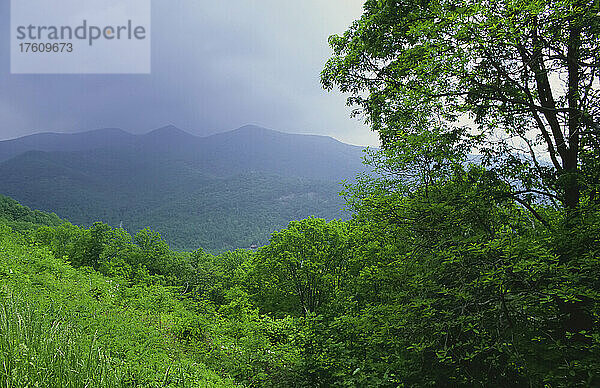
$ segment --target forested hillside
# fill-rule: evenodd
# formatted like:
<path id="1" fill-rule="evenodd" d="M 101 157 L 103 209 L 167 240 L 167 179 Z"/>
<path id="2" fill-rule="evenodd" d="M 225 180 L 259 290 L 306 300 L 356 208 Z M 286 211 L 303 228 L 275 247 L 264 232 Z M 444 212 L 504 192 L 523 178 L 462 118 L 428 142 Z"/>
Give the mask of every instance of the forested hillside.
<path id="1" fill-rule="evenodd" d="M 2 195 L 0 195 L 0 217 L 7 225 L 16 230 L 23 231 L 36 229 L 40 226 L 59 226 L 59 225 L 66 223 L 53 213 L 51 214 L 36 210 L 32 210 L 27 207 L 20 204 L 13 199 Z"/>
<path id="2" fill-rule="evenodd" d="M 78 225 L 91 226 L 95 220 L 122 227 L 133 233 L 149 226 L 159 231 L 173 248 L 192 250 L 200 247 L 215 252 L 266 244 L 270 233 L 291 221 L 314 215 L 329 219 L 348 218 L 350 214 L 342 210 L 343 201 L 338 194 L 342 188 L 339 183 L 365 169 L 361 163 L 362 149 L 321 136 L 292 135 L 252 126 L 247 126 L 231 132 L 200 138 L 173 127 L 162 128 L 145 135 L 133 135 L 120 130 L 107 129 L 75 134 L 39 134 L 0 143 L 0 192 L 35 208 L 54 212 Z"/>

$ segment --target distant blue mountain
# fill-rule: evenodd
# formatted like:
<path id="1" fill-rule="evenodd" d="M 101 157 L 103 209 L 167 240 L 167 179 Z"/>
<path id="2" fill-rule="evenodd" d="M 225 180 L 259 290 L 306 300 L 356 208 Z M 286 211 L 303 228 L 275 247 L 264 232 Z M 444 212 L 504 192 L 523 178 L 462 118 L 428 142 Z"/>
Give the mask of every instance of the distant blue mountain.
<path id="1" fill-rule="evenodd" d="M 118 129 L 104 129 L 74 134 L 44 133 L 0 142 L 0 194 L 8 195 L 30 207 L 53 212 L 75 223 L 86 225 L 98 220 L 117 226 L 121 222 L 131 232 L 146 227 L 157 228 L 175 248 L 190 249 L 203 247 L 214 251 L 248 246 L 254 243 L 265 243 L 271 231 L 286 225 L 289 221 L 313 215 L 326 218 L 348 217 L 342 209 L 343 201 L 337 194 L 341 189 L 340 181 L 352 178 L 364 169 L 361 162 L 362 148 L 346 144 L 325 136 L 289 134 L 254 126 L 247 126 L 231 131 L 207 137 L 197 137 L 173 126 L 167 126 L 143 135 L 134 135 Z"/>
<path id="2" fill-rule="evenodd" d="M 73 134 L 45 133 L 40 133 L 19 138 L 12 140 L 0 141 L 0 162 L 11 158 L 27 151 L 43 151 L 47 152 L 56 151 L 81 151 L 99 148 L 119 146 L 134 142 L 135 136 L 119 129 L 109 128 Z"/>
<path id="3" fill-rule="evenodd" d="M 249 125 L 235 130 L 207 137 L 197 137 L 173 126 L 160 128 L 143 135 L 134 135 L 118 129 L 104 129 L 74 134 L 43 133 L 0 142 L 0 163 L 28 151 L 59 152 L 70 152 L 100 150 L 106 150 L 114 154 L 125 152 L 140 155 L 151 155 L 155 158 L 186 161 L 199 170 L 212 175 L 220 176 L 236 174 L 244 172 L 263 172 L 288 176 L 306 177 L 333 180 L 339 180 L 352 177 L 363 168 L 361 162 L 362 148 L 346 144 L 325 136 L 290 134 Z"/>

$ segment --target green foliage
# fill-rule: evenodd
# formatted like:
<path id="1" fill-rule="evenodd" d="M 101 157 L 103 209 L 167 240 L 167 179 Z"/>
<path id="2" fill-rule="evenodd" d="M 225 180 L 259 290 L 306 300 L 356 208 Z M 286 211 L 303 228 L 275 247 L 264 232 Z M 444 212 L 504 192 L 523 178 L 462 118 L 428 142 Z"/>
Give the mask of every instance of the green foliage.
<path id="1" fill-rule="evenodd" d="M 417 1 L 367 0 L 364 5 L 364 14 L 342 35 L 329 38 L 334 53 L 322 73 L 322 83 L 327 90 L 336 87 L 350 95 L 348 103 L 356 108 L 355 114 L 363 114 L 382 140 L 384 148 L 395 148 L 414 158 L 424 155 L 442 140 L 438 155 L 451 155 L 453 148 L 481 155 L 488 168 L 497 170 L 501 179 L 512 186 L 513 199 L 531 204 L 535 201 L 533 193 L 572 209 L 580 205 L 581 197 L 597 196 L 596 164 L 593 158 L 600 150 L 598 140 L 599 75 L 596 70 L 600 56 L 600 4 L 594 0 L 535 1 Z"/>
<path id="2" fill-rule="evenodd" d="M 8 225 L 12 228 L 24 232 L 34 230 L 43 225 L 55 227 L 64 223 L 65 222 L 53 213 L 51 214 L 29 209 L 28 207 L 23 206 L 13 199 L 0 194 L 0 222 Z"/>
<path id="3" fill-rule="evenodd" d="M 155 282 L 146 270 L 145 282 L 129 285 L 128 279 L 104 277 L 88 266 L 75 269 L 60 256 L 56 256 L 47 248 L 3 227 L 0 231 L 0 285 L 4 295 L 19 295 L 18 299 L 5 299 L 3 307 L 15 312 L 7 312 L 4 329 L 6 333 L 2 356 L 7 360 L 3 375 L 13 384 L 27 374 L 33 387 L 36 382 L 42 386 L 80 386 L 79 381 L 103 382 L 101 386 L 138 386 L 143 387 L 166 386 L 180 387 L 229 386 L 234 385 L 210 370 L 199 361 L 197 355 L 183 353 L 179 343 L 175 342 L 171 331 L 175 323 L 190 314 L 177 291 Z M 71 366 L 78 366 L 82 369 L 64 370 Z M 28 360 L 23 359 L 26 347 L 27 353 Z"/>
<path id="4" fill-rule="evenodd" d="M 573 1 L 507 1 L 475 2 L 367 0 L 364 14 L 344 35 L 330 38 L 335 53 L 323 72 L 323 86 L 351 93 L 350 101 L 380 135 L 384 148 L 370 153 L 365 160 L 375 171 L 346 186 L 344 194 L 354 215 L 350 221 L 329 221 L 314 217 L 294 222 L 272 234 L 270 242 L 255 252 L 240 250 L 213 255 L 202 249 L 191 252 L 173 252 L 159 233 L 146 228 L 133 235 L 98 222 L 84 229 L 0 197 L 0 340 L 2 385 L 51 386 L 108 386 L 397 387 L 438 386 L 469 387 L 600 387 L 600 226 L 597 134 L 599 33 L 598 2 Z M 68 197 L 68 211 L 80 218 L 88 210 L 119 202 L 123 206 L 104 215 L 164 226 L 169 240 L 179 229 L 182 246 L 196 240 L 212 250 L 266 241 L 264 227 L 282 226 L 282 220 L 306 217 L 316 205 L 338 206 L 325 200 L 331 186 L 301 179 L 280 181 L 254 174 L 218 179 L 186 179 L 190 170 L 158 165 L 175 189 L 142 193 L 129 181 L 117 195 L 90 199 L 81 194 L 91 190 L 73 176 L 53 181 Z M 151 202 L 153 215 L 141 221 L 136 214 Z M 205 223 L 197 223 L 196 208 L 204 208 Z M 182 188 L 193 196 L 183 198 L 173 194 Z M 52 168 L 45 162 L 27 171 Z M 267 210 L 277 201 L 278 216 Z M 475 125 L 463 125 L 468 117 Z M 148 174 L 140 182 L 153 181 Z"/>
<path id="5" fill-rule="evenodd" d="M 196 250 L 191 257 L 191 264 L 194 269 L 194 273 L 185 286 L 191 288 L 197 298 L 204 298 L 220 305 L 226 303 L 226 292 L 240 282 L 244 272 L 243 268 L 253 255 L 250 251 L 238 250 L 224 253 L 218 256 L 214 256 L 207 253 L 202 250 Z"/>
<path id="6" fill-rule="evenodd" d="M 123 379 L 121 366 L 105 354 L 98 344 L 95 338 L 90 339 L 77 332 L 62 319 L 55 317 L 58 306 L 49 306 L 43 311 L 18 297 L 8 294 L 0 302 L 0 362 L 3 366 L 0 381 L 3 387 L 108 387 L 118 386 Z"/>
<path id="7" fill-rule="evenodd" d="M 358 198 L 364 198 L 356 219 L 360 229 L 356 264 L 351 265 L 353 283 L 347 294 L 347 306 L 355 307 L 334 321 L 336 341 L 351 339 L 352 345 L 343 349 L 361 370 L 356 374 L 370 385 L 405 384 L 411 386 L 450 384 L 460 386 L 595 386 L 599 380 L 597 323 L 600 317 L 598 307 L 599 285 L 593 274 L 598 272 L 597 214 L 582 220 L 576 230 L 564 230 L 559 216 L 551 212 L 544 216 L 555 220 L 550 229 L 541 224 L 528 212 L 495 195 L 499 190 L 487 172 L 477 169 L 457 174 L 445 184 L 439 184 L 410 196 L 380 190 L 377 198 L 373 190 L 364 191 L 360 185 L 353 194 Z M 590 321 L 575 331 L 567 329 L 583 319 Z M 568 239 L 575 239 L 574 244 L 566 245 Z"/>
<path id="8" fill-rule="evenodd" d="M 329 38 L 334 54 L 321 74 L 324 87 L 350 93 L 349 101 L 379 135 L 384 148 L 367 159 L 379 176 L 364 176 L 346 189 L 347 200 L 356 213 L 350 225 L 355 228 L 347 285 L 337 295 L 344 309 L 320 330 L 323 351 L 333 359 L 357 367 L 341 384 L 383 386 L 599 386 L 599 349 L 598 216 L 598 61 L 600 51 L 598 1 L 549 1 L 433 2 L 366 0 L 363 15 L 342 35 Z M 321 361 L 318 368 L 332 379 L 343 371 Z"/>
<path id="9" fill-rule="evenodd" d="M 254 268 L 249 280 L 249 287 L 256 288 L 253 298 L 261 308 L 268 312 L 283 313 L 295 315 L 325 311 L 344 279 L 348 256 L 348 228 L 346 223 L 339 221 L 326 222 L 322 219 L 310 218 L 305 220 L 291 222 L 287 228 L 273 234 L 270 244 L 260 250 L 254 259 Z"/>
<path id="10" fill-rule="evenodd" d="M 599 384 L 600 336 L 600 286 L 596 275 L 600 270 L 600 215 L 596 212 L 582 213 L 574 226 L 567 227 L 560 212 L 540 205 L 534 210 L 552 223 L 545 223 L 504 196 L 507 188 L 492 172 L 473 166 L 465 170 L 452 162 L 446 172 L 423 184 L 387 174 L 375 181 L 367 176 L 345 192 L 356 213 L 352 221 L 327 221 L 315 218 L 295 222 L 273 235 L 270 244 L 255 252 L 236 251 L 214 256 L 201 250 L 191 253 L 171 252 L 159 234 L 146 229 L 134 236 L 98 223 L 88 230 L 68 224 L 42 228 L 22 236 L 3 226 L 0 247 L 0 283 L 8 296 L 19 290 L 20 300 L 5 299 L 31 318 L 37 331 L 46 332 L 60 323 L 65 332 L 43 336 L 49 343 L 14 340 L 3 356 L 19 361 L 20 342 L 35 352 L 33 365 L 12 361 L 10 374 L 40 376 L 35 370 L 56 369 L 47 379 L 73 383 L 100 373 L 124 386 L 223 386 L 233 381 L 246 386 L 461 386 L 593 386 Z M 375 164 L 394 171 L 403 162 L 382 157 Z M 60 372 L 70 363 L 86 366 L 78 376 Z M 61 360 L 48 356 L 57 347 L 73 356 Z M 85 360 L 90 348 L 99 361 L 92 364 Z M 6 338 L 23 336 L 17 330 Z"/>
<path id="11" fill-rule="evenodd" d="M 457 387 L 600 387 L 600 220 L 598 186 L 597 106 L 598 28 L 597 3 L 572 1 L 552 2 L 434 2 L 367 0 L 364 15 L 343 36 L 330 38 L 335 54 L 322 74 L 325 87 L 339 86 L 364 114 L 384 142 L 383 150 L 371 152 L 365 160 L 375 171 L 346 186 L 344 194 L 354 215 L 350 221 L 329 221 L 313 217 L 292 223 L 271 235 L 270 243 L 254 252 L 240 250 L 214 255 L 200 249 L 193 252 L 172 252 L 159 233 L 146 228 L 134 235 L 98 222 L 85 230 L 2 198 L 0 233 L 0 320 L 3 385 L 14 386 L 19 379 L 32 386 L 96 384 L 130 386 L 374 387 L 452 386 Z M 286 219 L 305 217 L 303 207 L 316 197 L 286 186 L 305 187 L 306 182 L 279 182 L 268 188 L 271 181 L 251 174 L 213 182 L 191 198 L 165 197 L 165 192 L 138 194 L 155 205 L 154 217 L 193 235 L 200 233 L 188 214 L 170 212 L 181 199 L 190 210 L 205 202 L 217 204 L 204 214 L 212 232 L 188 239 L 235 247 L 240 240 L 231 237 L 241 231 L 256 238 L 263 227 L 282 220 L 263 211 L 275 198 Z M 551 101 L 554 75 L 558 83 L 568 79 L 564 95 Z M 27 233 L 10 230 L 20 222 L 28 223 Z M 171 184 L 191 184 L 173 172 Z M 462 124 L 466 114 L 475 120 L 471 129 Z M 540 149 L 548 149 L 549 162 L 543 161 Z M 241 206 L 234 209 L 220 205 L 234 202 Z M 84 206 L 101 206 L 105 199 Z"/>

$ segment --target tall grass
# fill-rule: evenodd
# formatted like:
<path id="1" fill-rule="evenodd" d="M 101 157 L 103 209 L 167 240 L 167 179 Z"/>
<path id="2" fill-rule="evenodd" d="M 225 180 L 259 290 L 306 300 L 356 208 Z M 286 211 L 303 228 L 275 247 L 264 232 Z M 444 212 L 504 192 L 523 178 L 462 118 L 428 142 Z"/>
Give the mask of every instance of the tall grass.
<path id="1" fill-rule="evenodd" d="M 121 385 L 121 378 L 118 374 L 119 368 L 113 368 L 111 360 L 102 350 L 95 339 L 82 335 L 60 317 L 60 313 L 51 308 L 41 309 L 15 295 L 0 296 L 0 388 L 20 387 L 56 387 L 75 388 L 112 387 Z"/>

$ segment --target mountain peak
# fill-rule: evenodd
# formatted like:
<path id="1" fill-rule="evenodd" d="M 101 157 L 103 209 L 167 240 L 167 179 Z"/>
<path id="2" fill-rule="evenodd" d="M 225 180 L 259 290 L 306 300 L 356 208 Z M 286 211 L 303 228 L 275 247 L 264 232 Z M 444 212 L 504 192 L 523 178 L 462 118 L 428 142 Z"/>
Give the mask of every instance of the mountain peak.
<path id="1" fill-rule="evenodd" d="M 249 124 L 250 125 L 245 125 L 237 129 L 224 133 L 239 134 L 244 134 L 254 136 L 262 136 L 266 135 L 277 136 L 284 136 L 292 138 L 315 139 L 322 141 L 326 141 L 331 143 L 335 143 L 346 144 L 330 136 L 324 135 L 319 135 L 307 133 L 293 133 L 281 131 L 276 130 L 263 127 L 257 125 Z"/>
<path id="2" fill-rule="evenodd" d="M 284 134 L 284 132 L 277 131 L 272 129 L 265 128 L 257 125 L 248 124 L 241 127 L 230 132 L 235 133 L 240 133 L 261 134 Z"/>
<path id="3" fill-rule="evenodd" d="M 186 136 L 184 137 L 194 136 L 189 133 L 183 130 L 172 125 L 168 125 L 163 127 L 153 130 L 146 134 L 146 136 L 150 136 L 154 137 L 159 136 L 161 137 L 166 136 L 177 136 L 181 137 Z"/>
<path id="4" fill-rule="evenodd" d="M 118 128 L 99 128 L 101 129 L 96 129 L 79 132 L 71 133 L 71 135 L 76 135 L 85 136 L 98 134 L 99 135 L 131 135 L 130 133 L 125 131 L 125 130 Z"/>

